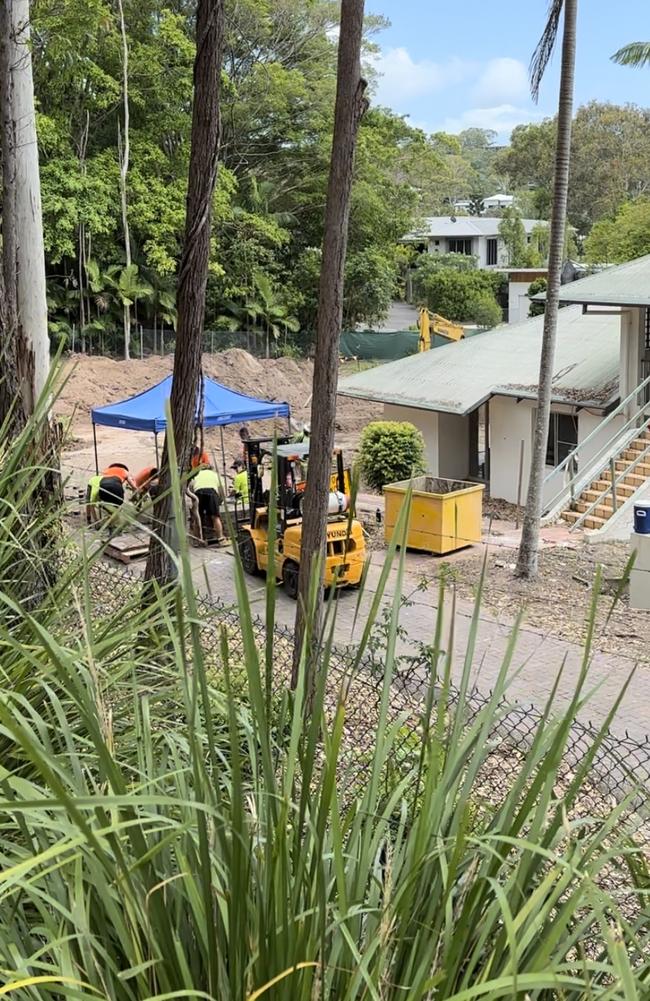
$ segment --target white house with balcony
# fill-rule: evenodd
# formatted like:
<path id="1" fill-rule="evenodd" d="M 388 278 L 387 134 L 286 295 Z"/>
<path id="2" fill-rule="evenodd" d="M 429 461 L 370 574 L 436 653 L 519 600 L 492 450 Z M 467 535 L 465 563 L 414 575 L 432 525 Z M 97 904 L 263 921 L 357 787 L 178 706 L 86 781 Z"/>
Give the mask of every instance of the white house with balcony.
<path id="1" fill-rule="evenodd" d="M 650 255 L 563 286 L 553 381 L 551 422 L 547 446 L 544 503 L 546 519 L 562 518 L 572 525 L 606 536 L 628 528 L 633 501 L 650 497 Z M 493 497 L 525 503 L 531 457 L 544 317 L 540 315 L 349 376 L 339 382 L 339 394 L 383 403 L 386 420 L 408 420 L 421 429 L 425 441 L 427 469 L 432 475 L 452 479 L 476 479 L 486 483 Z"/>
<path id="2" fill-rule="evenodd" d="M 458 253 L 476 257 L 480 268 L 503 268 L 509 266 L 508 254 L 504 241 L 499 232 L 499 227 L 502 221 L 501 217 L 477 216 L 452 216 L 426 217 L 419 228 L 403 237 L 402 242 L 410 244 L 423 252 L 434 254 Z M 531 243 L 534 227 L 548 225 L 540 220 L 522 219 L 527 239 Z"/>
<path id="3" fill-rule="evenodd" d="M 498 193 L 493 195 L 483 198 L 481 202 L 483 207 L 482 212 L 488 213 L 512 207 L 515 203 L 515 196 L 503 193 Z M 453 203 L 455 208 L 468 211 L 473 203 L 468 199 L 459 199 Z"/>

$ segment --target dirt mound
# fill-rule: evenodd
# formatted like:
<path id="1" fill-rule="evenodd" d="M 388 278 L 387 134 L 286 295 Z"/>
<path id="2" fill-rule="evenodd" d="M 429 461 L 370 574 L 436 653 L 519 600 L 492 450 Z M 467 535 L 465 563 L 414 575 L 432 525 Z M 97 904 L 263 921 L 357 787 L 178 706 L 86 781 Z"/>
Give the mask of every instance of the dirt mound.
<path id="1" fill-rule="evenodd" d="M 64 370 L 67 381 L 55 407 L 56 412 L 64 417 L 74 415 L 73 433 L 87 438 L 90 433 L 89 413 L 92 408 L 126 399 L 153 386 L 172 371 L 173 360 L 171 356 L 161 358 L 153 356 L 143 360 L 119 361 L 107 358 L 76 355 L 65 361 Z M 214 355 L 204 355 L 203 364 L 206 375 L 240 392 L 263 399 L 288 402 L 294 417 L 302 422 L 310 417 L 313 364 L 310 360 L 283 358 L 260 360 L 239 347 Z M 368 421 L 375 419 L 382 410 L 378 405 L 348 398 L 339 398 L 337 413 L 337 442 L 346 449 L 356 449 L 359 432 Z M 272 433 L 272 427 L 257 425 L 260 434 Z M 237 430 L 225 429 L 224 434 L 228 441 Z M 233 437 L 233 452 L 237 440 Z"/>

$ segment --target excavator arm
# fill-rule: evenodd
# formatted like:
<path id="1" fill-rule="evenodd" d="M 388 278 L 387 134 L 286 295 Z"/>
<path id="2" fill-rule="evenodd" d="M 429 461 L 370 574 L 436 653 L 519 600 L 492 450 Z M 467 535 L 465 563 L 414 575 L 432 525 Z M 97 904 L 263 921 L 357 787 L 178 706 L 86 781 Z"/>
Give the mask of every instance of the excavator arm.
<path id="1" fill-rule="evenodd" d="M 419 312 L 419 351 L 425 351 L 430 349 L 432 345 L 431 339 L 433 334 L 437 334 L 451 341 L 457 341 L 465 337 L 464 330 L 462 326 L 446 319 L 436 313 L 431 313 L 427 308 L 421 308 Z"/>

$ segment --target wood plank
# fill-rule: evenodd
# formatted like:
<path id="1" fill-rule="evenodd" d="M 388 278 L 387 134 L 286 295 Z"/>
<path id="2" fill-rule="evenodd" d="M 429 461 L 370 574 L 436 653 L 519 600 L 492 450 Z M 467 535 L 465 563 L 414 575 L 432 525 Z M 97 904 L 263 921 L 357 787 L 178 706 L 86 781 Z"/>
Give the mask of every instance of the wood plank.
<path id="1" fill-rule="evenodd" d="M 148 538 L 132 533 L 125 533 L 109 540 L 104 549 L 104 554 L 124 564 L 129 564 L 135 560 L 143 558 L 148 554 L 149 546 Z"/>

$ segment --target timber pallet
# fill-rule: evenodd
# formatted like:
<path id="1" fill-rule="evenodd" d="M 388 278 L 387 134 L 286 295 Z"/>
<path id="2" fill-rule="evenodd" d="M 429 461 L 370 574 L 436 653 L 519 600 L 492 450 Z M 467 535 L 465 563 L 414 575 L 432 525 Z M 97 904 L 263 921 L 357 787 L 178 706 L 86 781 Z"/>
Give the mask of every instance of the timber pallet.
<path id="1" fill-rule="evenodd" d="M 143 537 L 130 533 L 126 533 L 111 538 L 106 544 L 104 548 L 104 555 L 116 560 L 127 565 L 139 559 L 145 558 L 149 550 L 149 541 L 147 537 Z"/>

